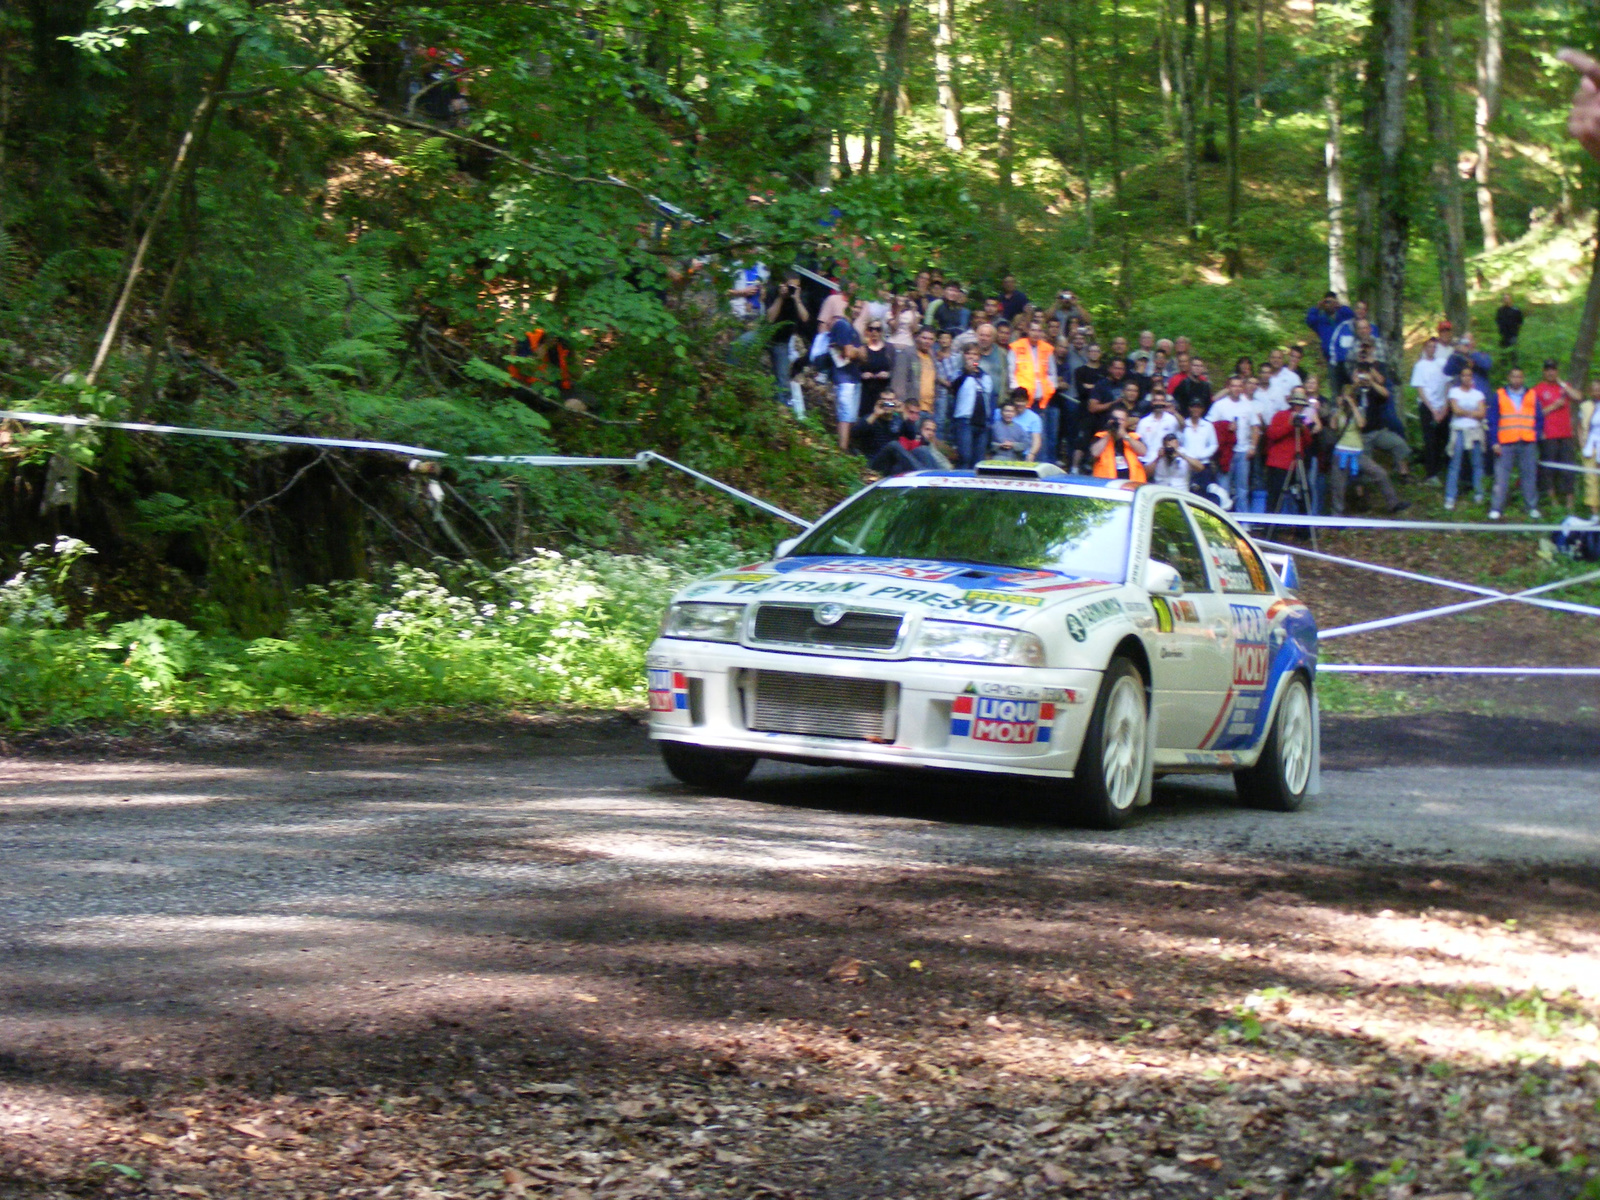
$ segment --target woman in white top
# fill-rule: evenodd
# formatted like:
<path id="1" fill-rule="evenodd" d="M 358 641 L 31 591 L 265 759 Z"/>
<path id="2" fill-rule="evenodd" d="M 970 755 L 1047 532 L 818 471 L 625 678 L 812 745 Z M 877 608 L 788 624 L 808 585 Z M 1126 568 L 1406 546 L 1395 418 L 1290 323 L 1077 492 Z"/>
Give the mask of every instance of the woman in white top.
<path id="1" fill-rule="evenodd" d="M 891 313 L 887 324 L 890 331 L 886 340 L 891 344 L 903 350 L 915 350 L 915 333 L 920 326 L 921 316 L 909 296 L 897 295 L 891 300 Z"/>
<path id="2" fill-rule="evenodd" d="M 1484 472 L 1486 397 L 1476 386 L 1470 366 L 1461 371 L 1456 381 L 1447 391 L 1450 414 L 1450 461 L 1445 486 L 1445 510 L 1453 510 L 1457 496 L 1463 456 L 1470 454 L 1472 464 L 1474 500 L 1482 504 L 1484 495 Z"/>

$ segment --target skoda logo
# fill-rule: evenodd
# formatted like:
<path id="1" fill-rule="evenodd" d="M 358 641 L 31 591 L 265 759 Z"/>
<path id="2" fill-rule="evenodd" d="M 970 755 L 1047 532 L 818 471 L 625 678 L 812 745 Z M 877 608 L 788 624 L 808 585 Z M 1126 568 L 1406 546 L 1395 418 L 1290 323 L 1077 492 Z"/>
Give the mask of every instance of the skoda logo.
<path id="1" fill-rule="evenodd" d="M 1086 630 L 1081 620 L 1076 613 L 1069 613 L 1066 617 L 1066 625 L 1069 633 L 1073 640 L 1080 643 L 1086 640 Z"/>
<path id="2" fill-rule="evenodd" d="M 813 615 L 816 623 L 823 626 L 832 626 L 838 623 L 845 614 L 845 606 L 835 603 L 827 603 L 815 607 Z"/>

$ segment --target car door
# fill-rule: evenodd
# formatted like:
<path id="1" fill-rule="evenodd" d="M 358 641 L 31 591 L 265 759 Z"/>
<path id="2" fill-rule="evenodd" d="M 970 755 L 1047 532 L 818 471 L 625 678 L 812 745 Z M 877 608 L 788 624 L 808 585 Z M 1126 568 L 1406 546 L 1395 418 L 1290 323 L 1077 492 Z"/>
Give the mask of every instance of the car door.
<path id="1" fill-rule="evenodd" d="M 1183 580 L 1184 594 L 1178 598 L 1150 597 L 1157 624 L 1150 642 L 1152 686 L 1158 717 L 1158 739 L 1161 749 L 1198 750 L 1222 703 L 1227 651 L 1210 625 L 1214 617 L 1215 583 L 1207 567 L 1207 555 L 1183 503 L 1173 498 L 1158 500 L 1153 507 L 1148 559 L 1172 566 Z"/>
<path id="2" fill-rule="evenodd" d="M 1223 518 L 1197 505 L 1189 506 L 1204 541 L 1208 565 L 1217 588 L 1208 598 L 1203 616 L 1209 629 L 1214 631 L 1221 654 L 1218 679 L 1223 700 L 1200 744 L 1202 748 L 1217 751 L 1241 750 L 1253 746 L 1260 736 L 1271 703 L 1268 688 L 1272 653 L 1269 610 L 1277 596 L 1267 565 L 1246 537 Z"/>

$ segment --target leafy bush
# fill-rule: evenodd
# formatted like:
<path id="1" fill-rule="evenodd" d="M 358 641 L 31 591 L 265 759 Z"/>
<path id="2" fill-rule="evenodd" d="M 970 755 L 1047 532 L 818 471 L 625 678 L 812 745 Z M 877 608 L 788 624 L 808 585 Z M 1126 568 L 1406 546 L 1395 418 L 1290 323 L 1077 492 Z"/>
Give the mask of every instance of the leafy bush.
<path id="1" fill-rule="evenodd" d="M 94 720 L 135 720 L 161 715 L 280 707 L 337 712 L 390 712 L 461 705 L 626 704 L 643 700 L 645 650 L 653 639 L 665 601 L 684 581 L 747 556 L 730 541 L 691 542 L 656 556 L 585 553 L 570 557 L 547 549 L 498 571 L 469 570 L 440 561 L 433 570 L 399 565 L 383 585 L 357 581 L 305 590 L 282 638 L 212 639 L 173 620 L 146 617 L 100 629 L 95 619 L 67 628 L 67 574 L 73 560 L 94 551 L 80 542 L 63 539 L 28 554 L 16 576 L 0 585 L 0 672 L 9 682 L 0 704 L 0 725 L 16 729 Z"/>

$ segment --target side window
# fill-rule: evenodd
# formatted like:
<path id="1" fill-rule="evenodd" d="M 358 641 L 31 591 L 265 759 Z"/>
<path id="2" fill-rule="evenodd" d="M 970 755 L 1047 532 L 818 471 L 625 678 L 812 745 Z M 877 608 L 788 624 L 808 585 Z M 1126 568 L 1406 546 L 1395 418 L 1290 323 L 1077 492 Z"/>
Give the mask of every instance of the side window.
<path id="1" fill-rule="evenodd" d="M 1162 500 L 1153 509 L 1149 557 L 1173 567 L 1179 574 L 1187 592 L 1211 591 L 1199 545 L 1180 503 L 1174 500 Z"/>
<path id="2" fill-rule="evenodd" d="M 1215 515 L 1196 507 L 1191 510 L 1207 543 L 1213 567 L 1222 583 L 1222 591 L 1230 593 L 1270 594 L 1274 591 L 1266 566 L 1247 539 Z"/>

